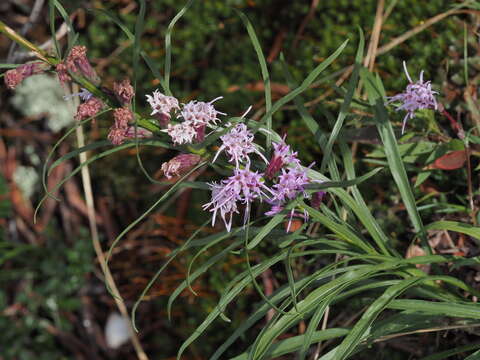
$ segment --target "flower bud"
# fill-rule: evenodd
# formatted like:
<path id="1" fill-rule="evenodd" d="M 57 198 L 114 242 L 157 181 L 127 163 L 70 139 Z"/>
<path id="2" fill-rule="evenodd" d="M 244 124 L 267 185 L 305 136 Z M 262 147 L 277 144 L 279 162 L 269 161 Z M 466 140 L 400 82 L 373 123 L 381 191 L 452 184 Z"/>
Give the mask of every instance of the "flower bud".
<path id="1" fill-rule="evenodd" d="M 120 82 L 114 82 L 113 86 L 115 95 L 119 101 L 123 104 L 129 104 L 134 95 L 134 90 L 130 83 L 130 79 L 125 79 Z"/>
<path id="2" fill-rule="evenodd" d="M 128 127 L 128 123 L 132 122 L 133 120 L 133 114 L 131 110 L 126 108 L 118 108 L 113 111 L 113 115 L 115 123 L 115 127 L 125 129 Z"/>
<path id="3" fill-rule="evenodd" d="M 87 57 L 87 50 L 85 46 L 74 46 L 71 51 L 66 60 L 66 67 L 70 72 L 75 73 L 79 73 L 93 82 L 99 84 L 99 79 L 95 71 L 91 65 Z"/>
<path id="4" fill-rule="evenodd" d="M 4 80 L 7 88 L 14 90 L 24 79 L 33 75 L 42 73 L 45 70 L 43 62 L 33 62 L 31 63 L 23 64 L 14 69 L 10 70 L 5 73 L 5 78 Z"/>
<path id="5" fill-rule="evenodd" d="M 93 97 L 92 96 L 89 100 L 84 103 L 80 104 L 77 109 L 77 113 L 74 118 L 78 121 L 82 121 L 83 120 L 94 116 L 102 109 L 103 105 L 104 105 L 102 101 L 97 98 Z"/>
<path id="6" fill-rule="evenodd" d="M 319 209 L 323 199 L 325 197 L 326 193 L 327 192 L 322 191 L 318 191 L 318 192 L 313 193 L 311 200 L 311 204 L 313 208 L 318 209 Z"/>
<path id="7" fill-rule="evenodd" d="M 165 163 L 163 163 L 161 168 L 164 173 L 165 177 L 169 179 L 175 176 L 180 176 L 186 173 L 190 170 L 196 165 L 200 162 L 201 158 L 199 155 L 193 154 L 182 154 L 175 157 L 169 161 Z"/>

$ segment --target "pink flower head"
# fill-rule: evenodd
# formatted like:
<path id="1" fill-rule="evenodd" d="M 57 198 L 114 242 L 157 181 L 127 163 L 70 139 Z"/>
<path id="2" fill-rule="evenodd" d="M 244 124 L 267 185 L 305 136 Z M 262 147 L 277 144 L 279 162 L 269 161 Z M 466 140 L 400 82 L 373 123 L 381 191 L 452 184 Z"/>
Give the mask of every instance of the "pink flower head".
<path id="1" fill-rule="evenodd" d="M 264 197 L 268 199 L 270 196 L 267 192 L 272 194 L 272 190 L 267 187 L 262 179 L 263 174 L 252 172 L 248 167 L 244 169 L 235 169 L 234 174 L 227 179 L 221 181 L 220 184 L 213 183 L 209 184 L 212 190 L 212 197 L 211 202 L 203 205 L 204 210 L 208 209 L 213 212 L 212 227 L 215 223 L 217 211 L 219 211 L 228 231 L 230 231 L 232 222 L 232 217 L 233 213 L 238 213 L 237 206 L 237 201 L 247 205 L 244 218 L 244 222 L 246 223 L 248 216 L 251 202 L 257 198 L 261 199 Z"/>
<path id="2" fill-rule="evenodd" d="M 268 161 L 264 156 L 256 147 L 254 143 L 253 144 L 254 137 L 253 133 L 249 130 L 246 125 L 242 123 L 239 123 L 224 135 L 220 137 L 223 143 L 218 150 L 212 162 L 214 162 L 222 151 L 225 151 L 230 157 L 229 161 L 234 163 L 238 169 L 240 162 L 246 161 L 248 165 L 250 161 L 248 154 L 253 153 L 257 153 L 268 165 Z"/>
<path id="3" fill-rule="evenodd" d="M 305 191 L 305 185 L 309 184 L 311 181 L 308 177 L 307 170 L 299 166 L 293 168 L 281 169 L 282 171 L 281 175 L 279 175 L 277 184 L 273 185 L 273 191 L 274 195 L 269 201 L 272 206 L 270 211 L 264 213 L 268 216 L 276 215 L 284 209 L 284 205 L 287 201 L 295 199 L 298 195 L 298 194 L 303 192 L 304 197 L 308 197 L 308 195 Z M 292 222 L 293 217 L 296 214 L 294 206 L 290 212 L 288 225 L 286 231 L 289 232 Z M 304 209 L 303 213 L 303 217 L 307 222 L 308 218 L 308 214 Z"/>
<path id="4" fill-rule="evenodd" d="M 213 103 L 214 102 L 222 98 L 223 97 L 219 97 L 207 103 L 203 102 L 199 102 L 195 100 L 191 101 L 183 106 L 181 113 L 182 117 L 187 121 L 192 122 L 195 127 L 205 125 L 210 127 L 216 124 L 221 119 L 218 119 L 218 115 L 225 115 L 227 114 L 218 111 L 214 108 Z"/>
<path id="5" fill-rule="evenodd" d="M 210 212 L 213 212 L 212 221 L 212 226 L 216 225 L 215 224 L 216 217 L 218 210 L 220 214 L 228 232 L 231 230 L 233 215 L 234 213 L 238 213 L 237 202 L 237 195 L 233 188 L 228 188 L 223 184 L 211 183 L 210 185 L 212 192 L 212 200 L 210 203 L 203 205 L 203 209 L 205 210 L 211 207 Z"/>
<path id="6" fill-rule="evenodd" d="M 199 155 L 193 154 L 180 154 L 175 157 L 169 161 L 162 164 L 161 168 L 164 173 L 165 177 L 169 179 L 175 176 L 180 176 L 186 173 L 190 170 L 196 165 L 200 162 L 201 158 Z"/>
<path id="7" fill-rule="evenodd" d="M 74 118 L 78 121 L 82 121 L 83 120 L 94 116 L 101 110 L 103 106 L 103 102 L 97 98 L 93 97 L 90 97 L 89 100 L 84 103 L 80 104 L 77 109 L 77 113 Z"/>
<path id="8" fill-rule="evenodd" d="M 4 76 L 5 85 L 10 89 L 13 90 L 22 82 L 24 78 L 21 72 L 20 73 L 17 69 L 13 69 L 7 71 Z"/>
<path id="9" fill-rule="evenodd" d="M 408 72 L 405 61 L 403 63 L 406 76 L 409 81 L 405 92 L 396 95 L 388 98 L 387 104 L 398 101 L 404 103 L 396 106 L 396 111 L 403 110 L 408 111 L 404 118 L 402 128 L 402 134 L 404 133 L 405 127 L 408 119 L 411 119 L 415 117 L 415 111 L 421 109 L 437 109 L 438 105 L 434 95 L 438 94 L 438 92 L 432 90 L 430 81 L 424 82 L 423 79 L 423 71 L 421 71 L 419 80 L 414 83 L 411 78 Z"/>
<path id="10" fill-rule="evenodd" d="M 155 115 L 159 116 L 160 120 L 162 126 L 166 126 L 170 120 L 172 110 L 180 110 L 179 103 L 175 97 L 171 96 L 167 96 L 163 94 L 157 89 L 153 93 L 152 95 L 146 95 L 147 101 L 150 105 L 152 109 L 151 115 Z"/>
<path id="11" fill-rule="evenodd" d="M 192 123 L 187 121 L 177 124 L 173 125 L 168 123 L 167 129 L 161 131 L 166 131 L 171 137 L 174 144 L 179 145 L 192 143 L 197 134 L 196 130 Z"/>
<path id="12" fill-rule="evenodd" d="M 123 104 L 129 104 L 134 95 L 134 90 L 128 78 L 125 79 L 119 82 L 114 82 L 113 87 L 114 92 L 118 100 Z"/>
<path id="13" fill-rule="evenodd" d="M 305 197 L 307 197 L 305 190 L 305 185 L 309 184 L 310 180 L 308 177 L 306 169 L 299 167 L 292 168 L 282 169 L 282 173 L 278 177 L 278 184 L 273 185 L 274 191 L 274 196 L 273 201 L 280 203 L 295 199 L 300 192 L 303 192 Z"/>
<path id="14" fill-rule="evenodd" d="M 126 129 L 127 128 L 129 123 L 133 121 L 133 114 L 131 110 L 127 108 L 118 108 L 113 111 L 113 115 L 115 123 L 115 127 L 120 128 Z"/>
<path id="15" fill-rule="evenodd" d="M 300 162 L 297 156 L 297 152 L 292 152 L 289 145 L 285 144 L 285 139 L 286 135 L 285 134 L 281 142 L 277 143 L 273 143 L 274 152 L 265 172 L 266 177 L 272 179 L 278 171 L 286 165 L 290 164 L 291 165 L 299 166 Z"/>
<path id="16" fill-rule="evenodd" d="M 32 62 L 25 64 L 21 65 L 14 69 L 9 70 L 5 73 L 4 80 L 7 87 L 12 90 L 16 88 L 24 79 L 33 75 L 41 73 L 45 70 L 42 62 Z"/>

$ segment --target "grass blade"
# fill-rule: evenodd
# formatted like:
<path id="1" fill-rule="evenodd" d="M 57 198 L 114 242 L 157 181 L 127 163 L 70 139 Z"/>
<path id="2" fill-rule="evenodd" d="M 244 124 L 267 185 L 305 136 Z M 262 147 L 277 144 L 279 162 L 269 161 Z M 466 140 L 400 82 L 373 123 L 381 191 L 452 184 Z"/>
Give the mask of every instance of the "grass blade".
<path id="1" fill-rule="evenodd" d="M 165 37 L 165 60 L 164 83 L 164 89 L 166 95 L 171 96 L 172 94 L 170 90 L 170 83 L 171 61 L 171 36 L 173 28 L 176 23 L 185 13 L 190 7 L 193 3 L 193 0 L 189 0 L 186 5 L 182 8 L 172 20 L 168 26 Z"/>
<path id="2" fill-rule="evenodd" d="M 267 114 L 270 113 L 272 106 L 271 89 L 270 78 L 267 65 L 261 46 L 257 37 L 254 29 L 250 21 L 247 16 L 238 10 L 234 9 L 237 13 L 241 19 L 245 26 L 251 42 L 255 50 L 261 69 L 262 76 L 264 84 L 265 100 L 265 106 Z M 270 132 L 272 128 L 272 113 L 266 119 L 266 127 Z M 267 132 L 267 138 L 266 147 L 267 151 L 271 148 L 271 135 Z"/>
<path id="3" fill-rule="evenodd" d="M 355 63 L 353 72 L 347 88 L 347 92 L 345 96 L 342 104 L 336 121 L 329 138 L 324 151 L 324 155 L 322 160 L 320 172 L 324 172 L 328 163 L 330 159 L 332 149 L 335 142 L 339 134 L 349 110 L 352 99 L 356 88 L 358 84 L 360 68 L 363 57 L 364 47 L 364 37 L 363 32 L 359 29 L 359 34 L 360 38 L 358 47 L 355 59 Z"/>

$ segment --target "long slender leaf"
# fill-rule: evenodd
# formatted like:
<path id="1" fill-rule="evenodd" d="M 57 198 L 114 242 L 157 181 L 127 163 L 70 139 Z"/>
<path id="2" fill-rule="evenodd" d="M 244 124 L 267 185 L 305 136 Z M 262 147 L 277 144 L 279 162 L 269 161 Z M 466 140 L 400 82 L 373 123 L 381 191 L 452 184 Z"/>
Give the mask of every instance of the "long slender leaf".
<path id="1" fill-rule="evenodd" d="M 455 221 L 439 221 L 432 223 L 425 226 L 425 230 L 446 230 L 453 231 L 466 234 L 474 238 L 477 242 L 480 242 L 480 228 L 477 226 L 472 226 L 472 225 Z"/>
<path id="2" fill-rule="evenodd" d="M 171 56 L 171 36 L 173 28 L 178 21 L 185 13 L 190 7 L 193 3 L 193 0 L 189 0 L 186 5 L 182 8 L 172 20 L 168 26 L 165 37 L 165 60 L 164 83 L 164 87 L 166 95 L 172 96 L 170 89 L 170 83 L 171 61 L 172 61 Z"/>
<path id="3" fill-rule="evenodd" d="M 355 63 L 353 72 L 347 88 L 347 92 L 344 99 L 342 104 L 336 121 L 329 138 L 324 150 L 324 153 L 321 165 L 321 172 L 324 172 L 328 163 L 330 159 L 332 149 L 335 142 L 339 134 L 349 110 L 350 105 L 356 88 L 358 84 L 360 68 L 363 57 L 364 47 L 364 37 L 363 32 L 359 30 L 360 39 L 355 59 Z"/>
<path id="4" fill-rule="evenodd" d="M 283 355 L 291 353 L 297 351 L 301 347 L 304 342 L 305 335 L 298 335 L 278 342 L 274 344 L 270 350 L 266 353 L 265 358 L 270 359 L 274 359 Z M 321 331 L 317 331 L 312 334 L 312 343 L 316 343 L 344 336 L 348 333 L 349 329 L 332 328 Z M 230 359 L 233 360 L 248 360 L 248 354 L 247 352 Z"/>
<path id="5" fill-rule="evenodd" d="M 251 42 L 256 52 L 258 61 L 260 65 L 264 85 L 265 101 L 265 105 L 266 111 L 268 114 L 271 110 L 272 106 L 271 87 L 270 78 L 266 61 L 259 41 L 254 30 L 253 26 L 247 16 L 241 12 L 235 9 L 245 26 Z M 266 145 L 267 151 L 271 148 L 271 138 L 270 131 L 272 128 L 272 113 L 270 116 L 266 117 L 266 124 L 268 132 Z"/>
<path id="6" fill-rule="evenodd" d="M 307 77 L 302 83 L 301 85 L 286 95 L 275 102 L 272 107 L 262 118 L 260 122 L 263 123 L 284 105 L 306 90 L 312 83 L 342 52 L 349 40 L 347 40 L 341 44 L 337 50 L 314 69 Z"/>

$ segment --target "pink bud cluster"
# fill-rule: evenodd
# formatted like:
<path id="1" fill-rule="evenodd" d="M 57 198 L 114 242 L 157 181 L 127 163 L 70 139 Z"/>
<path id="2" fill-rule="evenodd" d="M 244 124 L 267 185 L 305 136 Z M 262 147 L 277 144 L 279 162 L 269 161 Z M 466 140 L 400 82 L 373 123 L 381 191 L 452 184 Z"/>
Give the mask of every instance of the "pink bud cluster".
<path id="1" fill-rule="evenodd" d="M 164 131 L 168 133 L 175 145 L 191 144 L 195 141 L 200 142 L 204 140 L 205 132 L 206 127 L 211 127 L 221 120 L 217 117 L 225 114 L 216 110 L 212 103 L 221 98 L 221 97 L 215 99 L 207 103 L 194 100 L 180 106 L 178 101 L 175 97 L 162 94 L 159 90 L 155 90 L 152 95 L 147 95 L 147 101 L 150 105 L 152 109 L 151 115 L 156 115 L 159 121 L 161 126 L 166 127 Z M 173 124 L 170 121 L 173 114 L 178 122 Z"/>
<path id="2" fill-rule="evenodd" d="M 14 69 L 9 70 L 5 73 L 4 80 L 7 87 L 12 90 L 16 88 L 24 79 L 33 75 L 38 74 L 44 72 L 45 68 L 42 62 L 34 62 L 21 65 Z"/>
<path id="3" fill-rule="evenodd" d="M 77 114 L 76 112 L 75 118 L 77 121 L 81 121 L 94 116 L 102 109 L 104 105 L 102 101 L 92 96 L 88 96 L 83 98 L 87 98 L 87 101 L 79 105 L 77 109 Z M 82 96 L 80 92 L 79 94 L 77 95 Z"/>
<path id="4" fill-rule="evenodd" d="M 407 120 L 415 117 L 415 112 L 420 109 L 433 109 L 437 110 L 438 105 L 434 95 L 438 94 L 438 92 L 432 90 L 430 81 L 423 82 L 423 70 L 420 74 L 420 78 L 417 82 L 413 82 L 408 72 L 405 61 L 403 63 L 405 73 L 409 83 L 406 88 L 405 92 L 387 98 L 387 104 L 394 102 L 402 102 L 402 105 L 396 105 L 396 111 L 405 110 L 407 113 L 404 118 L 402 126 L 402 135 L 404 132 Z"/>
<path id="5" fill-rule="evenodd" d="M 110 129 L 108 136 L 108 138 L 113 145 L 121 145 L 126 139 L 135 138 L 144 138 L 149 137 L 153 134 L 151 132 L 142 128 L 137 128 L 135 132 L 135 126 L 130 124 L 134 121 L 133 114 L 131 110 L 125 107 L 121 108 L 118 108 L 113 111 L 114 121 L 114 125 Z"/>

